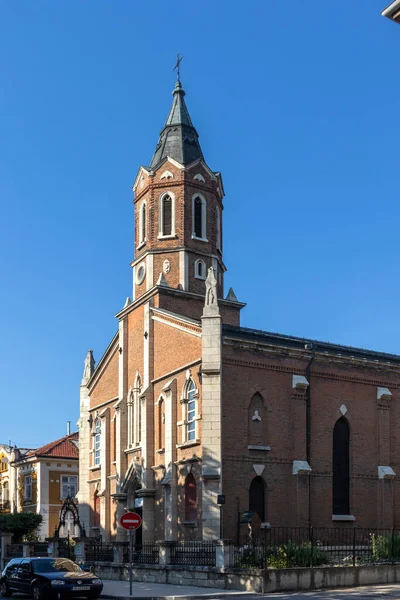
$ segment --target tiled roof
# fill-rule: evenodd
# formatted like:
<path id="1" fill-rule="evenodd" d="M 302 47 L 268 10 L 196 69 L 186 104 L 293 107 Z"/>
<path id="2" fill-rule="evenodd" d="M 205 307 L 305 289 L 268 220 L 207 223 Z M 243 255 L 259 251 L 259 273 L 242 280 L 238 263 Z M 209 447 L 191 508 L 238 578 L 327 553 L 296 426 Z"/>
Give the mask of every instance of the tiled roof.
<path id="1" fill-rule="evenodd" d="M 79 451 L 78 447 L 79 433 L 75 432 L 39 448 L 26 454 L 25 459 L 33 456 L 42 457 L 49 457 L 75 459 L 79 459 Z"/>

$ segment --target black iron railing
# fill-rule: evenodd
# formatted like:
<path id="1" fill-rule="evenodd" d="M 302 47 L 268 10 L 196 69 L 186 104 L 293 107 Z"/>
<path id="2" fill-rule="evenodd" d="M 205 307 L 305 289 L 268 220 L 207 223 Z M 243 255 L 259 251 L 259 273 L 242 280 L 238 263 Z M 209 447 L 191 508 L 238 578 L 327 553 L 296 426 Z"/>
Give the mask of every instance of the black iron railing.
<path id="1" fill-rule="evenodd" d="M 329 565 L 334 566 L 352 566 L 366 564 L 379 564 L 400 562 L 400 531 L 392 529 L 356 528 L 291 528 L 280 527 L 265 529 L 263 536 L 233 547 L 233 561 L 235 566 L 241 568 L 275 568 L 312 567 Z"/>
<path id="2" fill-rule="evenodd" d="M 216 562 L 216 548 L 214 542 L 194 541 L 179 541 L 181 542 L 176 542 L 172 545 L 170 555 L 170 564 L 175 565 L 187 565 L 210 566 L 215 566 Z"/>
<path id="3" fill-rule="evenodd" d="M 133 550 L 132 559 L 132 563 L 143 564 L 159 564 L 159 544 L 156 542 L 144 542 L 140 545 L 136 545 Z M 125 543 L 123 547 L 123 562 L 129 563 L 129 543 Z"/>
<path id="4" fill-rule="evenodd" d="M 113 562 L 114 558 L 114 545 L 111 543 L 105 543 L 95 541 L 87 544 L 85 550 L 86 560 L 90 562 Z"/>
<path id="5" fill-rule="evenodd" d="M 7 557 L 5 558 L 18 558 L 23 556 L 23 545 L 21 544 L 17 544 L 13 544 L 7 545 L 6 549 L 7 553 Z"/>

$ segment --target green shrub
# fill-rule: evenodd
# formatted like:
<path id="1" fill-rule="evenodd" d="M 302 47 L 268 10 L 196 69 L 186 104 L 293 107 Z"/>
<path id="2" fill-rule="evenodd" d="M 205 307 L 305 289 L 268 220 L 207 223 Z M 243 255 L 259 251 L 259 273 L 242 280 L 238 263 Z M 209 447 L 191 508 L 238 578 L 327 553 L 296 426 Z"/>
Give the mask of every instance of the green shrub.
<path id="1" fill-rule="evenodd" d="M 15 512 L 13 513 L 0 515 L 0 533 L 9 533 L 13 534 L 13 542 L 19 543 L 23 538 L 30 539 L 34 536 L 35 531 L 40 525 L 43 519 L 42 515 L 28 512 L 23 512 L 21 513 Z"/>
<path id="2" fill-rule="evenodd" d="M 294 543 L 289 540 L 288 543 L 281 546 L 274 550 L 268 557 L 267 562 L 268 566 L 275 568 L 308 567 L 312 566 L 317 566 L 328 563 L 327 553 L 323 551 L 319 545 L 312 546 L 310 542 L 299 544 Z"/>
<path id="3" fill-rule="evenodd" d="M 400 560 L 400 533 L 389 533 L 385 535 L 378 535 L 372 534 L 371 537 L 372 558 L 376 561 L 389 560 Z"/>

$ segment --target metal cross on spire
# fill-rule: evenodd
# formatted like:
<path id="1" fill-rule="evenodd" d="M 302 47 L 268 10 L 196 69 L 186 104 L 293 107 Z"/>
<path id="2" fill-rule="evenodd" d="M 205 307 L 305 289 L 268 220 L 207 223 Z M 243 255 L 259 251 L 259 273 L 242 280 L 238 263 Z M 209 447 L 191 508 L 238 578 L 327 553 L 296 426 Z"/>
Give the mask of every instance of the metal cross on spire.
<path id="1" fill-rule="evenodd" d="M 173 70 L 177 70 L 177 80 L 180 81 L 180 64 L 184 57 L 180 57 L 180 53 L 177 54 L 177 59 L 176 64 Z"/>

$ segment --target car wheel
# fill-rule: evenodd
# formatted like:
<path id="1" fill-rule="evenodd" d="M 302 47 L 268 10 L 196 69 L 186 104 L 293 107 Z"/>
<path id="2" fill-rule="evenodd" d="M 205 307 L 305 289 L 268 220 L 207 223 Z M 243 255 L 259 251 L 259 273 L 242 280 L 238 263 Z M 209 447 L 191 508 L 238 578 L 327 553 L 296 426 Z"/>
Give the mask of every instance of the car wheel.
<path id="1" fill-rule="evenodd" d="M 48 591 L 48 587 L 44 584 L 36 583 L 34 583 L 32 587 L 32 596 L 33 600 L 46 600 L 49 598 L 49 594 L 45 592 Z"/>
<path id="2" fill-rule="evenodd" d="M 7 581 L 2 581 L 0 585 L 0 592 L 1 596 L 6 598 L 12 596 L 12 592 L 9 590 L 8 585 L 6 582 Z"/>

